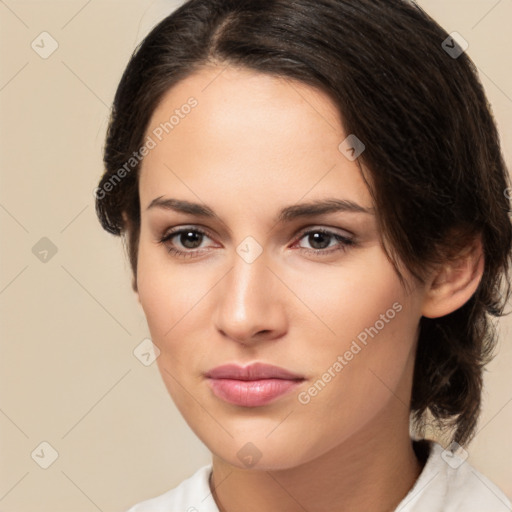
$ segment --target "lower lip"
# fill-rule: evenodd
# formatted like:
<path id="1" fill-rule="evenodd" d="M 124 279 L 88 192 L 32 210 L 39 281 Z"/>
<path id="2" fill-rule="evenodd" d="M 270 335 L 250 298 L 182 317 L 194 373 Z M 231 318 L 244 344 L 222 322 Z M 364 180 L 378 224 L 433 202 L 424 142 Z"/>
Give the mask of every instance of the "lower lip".
<path id="1" fill-rule="evenodd" d="M 302 383 L 303 381 L 278 379 L 266 379 L 246 381 L 231 379 L 218 379 L 208 378 L 209 384 L 214 394 L 218 397 L 229 403 L 241 406 L 252 407 L 263 406 L 290 392 Z"/>

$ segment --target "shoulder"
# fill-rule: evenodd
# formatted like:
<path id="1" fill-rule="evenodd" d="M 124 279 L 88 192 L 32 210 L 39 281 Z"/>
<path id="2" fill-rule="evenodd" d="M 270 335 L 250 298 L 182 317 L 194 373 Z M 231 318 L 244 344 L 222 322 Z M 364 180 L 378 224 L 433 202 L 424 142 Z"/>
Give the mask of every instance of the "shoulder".
<path id="1" fill-rule="evenodd" d="M 434 442 L 430 442 L 428 458 L 421 474 L 411 490 L 395 510 L 395 512 L 483 512 L 508 512 L 512 511 L 511 503 L 505 494 L 493 483 L 467 462 L 467 452 L 463 451 L 453 453 Z"/>
<path id="2" fill-rule="evenodd" d="M 163 510 L 178 510 L 181 512 L 218 512 L 218 509 L 212 496 L 209 485 L 209 479 L 212 469 L 212 464 L 203 466 L 199 469 L 191 476 L 182 482 L 176 487 L 159 496 L 139 503 L 130 508 L 127 512 L 160 512 Z"/>

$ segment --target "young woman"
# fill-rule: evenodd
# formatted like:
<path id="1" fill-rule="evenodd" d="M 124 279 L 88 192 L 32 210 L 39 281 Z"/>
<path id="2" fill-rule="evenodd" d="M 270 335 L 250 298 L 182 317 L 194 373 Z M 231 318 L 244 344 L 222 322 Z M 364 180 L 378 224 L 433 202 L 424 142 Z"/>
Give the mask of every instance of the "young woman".
<path id="1" fill-rule="evenodd" d="M 133 287 L 145 312 L 163 382 L 188 425 L 212 452 L 212 461 L 171 491 L 132 507 L 131 512 L 153 511 L 250 512 L 440 511 L 493 512 L 512 510 L 506 495 L 465 461 L 480 409 L 483 370 L 496 341 L 489 315 L 500 316 L 508 295 L 512 234 L 507 174 L 493 117 L 473 65 L 460 42 L 449 35 L 415 3 L 399 0 L 190 0 L 156 26 L 133 54 L 116 93 L 104 154 L 106 169 L 96 192 L 97 213 L 105 230 L 125 238 L 133 272 Z M 432 421 L 454 442 L 446 448 L 421 438 Z"/>

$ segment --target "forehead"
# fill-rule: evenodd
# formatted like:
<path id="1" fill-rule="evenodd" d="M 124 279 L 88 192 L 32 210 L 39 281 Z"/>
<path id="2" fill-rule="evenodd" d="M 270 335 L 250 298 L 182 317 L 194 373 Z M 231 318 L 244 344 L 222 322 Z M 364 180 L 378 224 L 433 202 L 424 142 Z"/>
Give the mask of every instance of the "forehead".
<path id="1" fill-rule="evenodd" d="M 156 145 L 143 160 L 140 179 L 141 197 L 147 202 L 172 190 L 183 189 L 184 183 L 193 184 L 195 192 L 208 196 L 215 189 L 240 193 L 250 192 L 253 199 L 258 195 L 270 199 L 285 196 L 296 201 L 305 196 L 312 201 L 337 188 L 342 196 L 350 193 L 351 199 L 370 204 L 367 191 L 356 162 L 348 160 L 339 147 L 346 137 L 337 107 L 325 93 L 304 83 L 289 79 L 241 68 L 210 66 L 199 70 L 167 91 L 152 116 L 146 134 L 154 139 Z"/>
<path id="2" fill-rule="evenodd" d="M 341 129 L 341 121 L 338 110 L 327 94 L 316 88 L 291 78 L 258 71 L 246 68 L 227 65 L 208 65 L 200 68 L 168 90 L 153 114 L 152 122 L 168 120 L 174 109 L 178 109 L 191 97 L 196 98 L 205 116 L 215 117 L 219 121 L 227 119 L 231 122 L 230 113 L 240 108 L 251 110 L 255 108 L 261 112 L 261 121 L 269 121 L 268 116 L 271 112 L 275 115 L 282 115 L 286 112 L 308 117 L 315 116 L 321 118 L 331 130 Z M 256 120 L 252 111 L 252 117 L 246 120 L 252 125 Z M 240 124 L 244 119 L 243 117 L 237 120 Z"/>

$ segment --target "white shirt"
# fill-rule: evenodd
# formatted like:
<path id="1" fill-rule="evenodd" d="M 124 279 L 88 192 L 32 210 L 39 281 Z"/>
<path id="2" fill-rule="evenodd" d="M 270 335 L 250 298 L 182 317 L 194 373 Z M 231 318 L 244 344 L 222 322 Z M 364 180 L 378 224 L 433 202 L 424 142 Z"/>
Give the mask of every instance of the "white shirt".
<path id="1" fill-rule="evenodd" d="M 429 456 L 421 473 L 413 487 L 396 508 L 394 512 L 512 512 L 511 502 L 499 488 L 460 457 L 452 456 L 438 444 L 431 441 Z M 212 468 L 211 463 L 200 468 L 190 477 L 173 489 L 159 496 L 140 503 L 131 508 L 126 512 L 220 512 L 209 489 L 209 479 Z"/>

